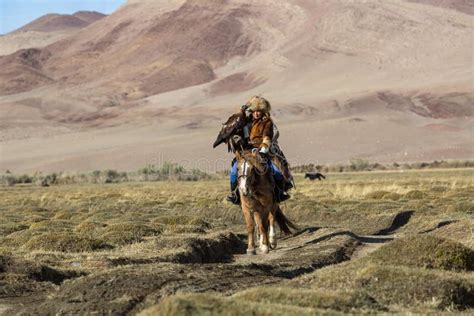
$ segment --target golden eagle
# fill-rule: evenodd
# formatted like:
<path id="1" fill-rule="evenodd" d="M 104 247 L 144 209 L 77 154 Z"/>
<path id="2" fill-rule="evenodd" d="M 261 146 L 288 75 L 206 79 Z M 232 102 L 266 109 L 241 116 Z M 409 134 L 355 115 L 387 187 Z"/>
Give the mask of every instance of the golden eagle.
<path id="1" fill-rule="evenodd" d="M 228 150 L 233 152 L 236 150 L 236 146 L 239 141 L 241 141 L 244 127 L 247 123 L 245 110 L 244 108 L 237 113 L 229 117 L 227 121 L 223 124 L 222 128 L 217 137 L 215 143 L 214 141 L 213 148 L 214 148 L 223 143 L 226 143 L 228 146 Z"/>

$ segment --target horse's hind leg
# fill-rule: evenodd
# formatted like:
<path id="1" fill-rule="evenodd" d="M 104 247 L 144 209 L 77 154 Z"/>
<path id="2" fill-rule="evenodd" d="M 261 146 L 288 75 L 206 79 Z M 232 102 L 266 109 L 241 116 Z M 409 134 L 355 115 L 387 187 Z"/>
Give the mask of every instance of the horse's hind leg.
<path id="1" fill-rule="evenodd" d="M 258 226 L 260 234 L 260 248 L 261 252 L 265 254 L 269 252 L 268 229 L 268 218 L 263 219 L 260 213 L 259 212 L 255 212 L 255 218 L 257 227 Z"/>
<path id="2" fill-rule="evenodd" d="M 271 249 L 276 249 L 277 245 L 276 231 L 275 228 L 275 219 L 274 212 L 271 212 L 269 215 L 269 244 Z"/>

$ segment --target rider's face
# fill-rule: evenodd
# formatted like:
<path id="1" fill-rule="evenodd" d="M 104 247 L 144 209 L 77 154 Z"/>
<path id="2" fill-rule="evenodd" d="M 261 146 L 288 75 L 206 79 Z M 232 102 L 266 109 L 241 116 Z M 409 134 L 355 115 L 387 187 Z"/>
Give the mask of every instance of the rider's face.
<path id="1" fill-rule="evenodd" d="M 254 111 L 252 114 L 253 119 L 255 119 L 256 120 L 261 118 L 263 114 L 263 112 L 261 111 Z"/>

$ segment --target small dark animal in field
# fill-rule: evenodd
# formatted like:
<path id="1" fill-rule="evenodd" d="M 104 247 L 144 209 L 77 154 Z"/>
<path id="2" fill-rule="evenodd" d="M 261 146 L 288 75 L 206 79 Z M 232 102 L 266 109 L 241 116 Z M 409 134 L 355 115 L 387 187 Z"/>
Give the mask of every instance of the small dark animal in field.
<path id="1" fill-rule="evenodd" d="M 312 181 L 316 179 L 320 180 L 320 181 L 324 179 L 326 179 L 326 177 L 322 174 L 318 172 L 313 172 L 311 173 L 306 173 L 304 178 L 308 178 Z"/>

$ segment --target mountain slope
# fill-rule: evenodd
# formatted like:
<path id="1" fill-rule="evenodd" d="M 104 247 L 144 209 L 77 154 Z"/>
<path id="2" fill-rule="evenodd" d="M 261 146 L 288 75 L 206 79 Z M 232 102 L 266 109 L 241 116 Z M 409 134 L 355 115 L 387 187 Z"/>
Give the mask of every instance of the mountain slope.
<path id="1" fill-rule="evenodd" d="M 474 4 L 472 1 L 468 0 L 410 0 L 408 1 L 419 3 L 450 9 L 459 11 L 467 14 L 474 15 Z"/>
<path id="2" fill-rule="evenodd" d="M 252 95 L 261 93 L 272 101 L 275 119 L 300 139 L 300 143 L 288 143 L 290 151 L 300 156 L 313 157 L 323 154 L 309 146 L 319 134 L 318 146 L 329 147 L 325 160 L 339 160 L 357 156 L 381 159 L 417 160 L 423 158 L 472 157 L 472 151 L 463 147 L 470 143 L 474 101 L 472 60 L 473 32 L 472 15 L 468 14 L 469 3 L 462 1 L 412 1 L 404 0 L 351 2 L 343 0 L 328 1 L 290 0 L 276 2 L 268 0 L 204 0 L 138 1 L 129 1 L 117 11 L 69 37 L 35 51 L 27 50 L 0 58 L 0 89 L 2 109 L 8 118 L 8 127 L 15 122 L 43 127 L 45 145 L 50 143 L 49 135 L 69 130 L 78 133 L 75 137 L 95 137 L 104 128 L 118 128 L 117 152 L 110 156 L 128 169 L 139 162 L 125 163 L 119 152 L 129 145 L 139 152 L 134 137 L 148 143 L 147 136 L 135 132 L 133 126 L 150 127 L 142 129 L 165 135 L 158 151 L 175 153 L 179 157 L 195 157 L 185 148 L 203 148 L 219 123 Z M 7 128 L 3 139 L 13 141 L 20 137 Z M 205 138 L 191 141 L 187 135 L 191 130 Z M 216 158 L 223 154 L 204 151 L 203 156 Z M 28 147 L 29 140 L 17 143 L 19 151 Z M 22 137 L 30 138 L 29 128 L 24 128 Z M 93 149 L 100 155 L 100 141 Z M 411 132 L 395 137 L 403 129 Z M 150 154 L 144 154 L 136 159 L 142 161 Z M 96 137 L 110 143 L 109 137 Z M 176 145 L 166 144 L 166 139 Z"/>
<path id="3" fill-rule="evenodd" d="M 89 24 L 93 23 L 101 19 L 107 15 L 94 11 L 79 11 L 71 15 L 82 20 Z"/>
<path id="4" fill-rule="evenodd" d="M 71 15 L 65 14 L 48 14 L 41 17 L 37 19 L 14 31 L 15 33 L 20 32 L 34 31 L 41 32 L 48 32 L 63 31 L 69 29 L 80 29 L 88 25 L 97 21 L 106 16 L 106 15 L 97 12 L 85 11 L 81 11 L 75 13 Z"/>
<path id="5" fill-rule="evenodd" d="M 81 11 L 70 15 L 49 14 L 45 15 L 10 33 L 0 36 L 0 55 L 6 55 L 11 54 L 21 49 L 33 48 L 41 48 L 74 34 L 79 30 L 105 17 L 105 15 L 97 12 L 85 11 Z"/>
<path id="6" fill-rule="evenodd" d="M 464 69 L 464 73 L 457 73 L 455 77 L 467 83 L 470 75 L 465 66 L 471 59 L 470 49 L 461 49 L 471 38 L 472 24 L 469 16 L 457 15 L 451 11 L 413 12 L 420 5 L 411 5 L 403 1 L 373 5 L 366 3 L 358 4 L 336 1 L 330 3 L 306 1 L 287 1 L 268 9 L 265 2 L 239 1 L 189 1 L 171 1 L 170 11 L 155 12 L 152 20 L 150 13 L 158 4 L 149 2 L 129 4 L 112 16 L 69 39 L 58 42 L 46 48 L 52 54 L 52 58 L 45 66 L 45 75 L 66 81 L 71 80 L 71 84 L 95 81 L 101 86 L 109 85 L 104 78 L 130 86 L 130 91 L 123 91 L 123 85 L 119 89 L 126 93 L 137 93 L 136 98 L 142 97 L 224 78 L 213 74 L 219 68 L 226 73 L 225 65 L 235 57 L 241 56 L 238 72 L 264 80 L 271 77 L 284 75 L 288 81 L 307 77 L 320 79 L 315 72 L 321 73 L 320 64 L 330 64 L 337 58 L 337 63 L 360 66 L 361 70 L 371 77 L 373 83 L 380 83 L 380 75 L 388 80 L 388 88 L 393 88 L 393 81 L 403 79 L 402 71 L 416 74 L 416 82 L 422 82 L 424 78 L 433 79 L 432 74 L 441 71 L 445 73 Z M 341 69 L 330 70 L 331 78 L 342 73 Z M 177 77 L 169 78 L 167 74 L 176 68 Z M 151 17 L 147 19 L 135 19 L 143 15 Z M 440 78 L 441 84 L 448 80 Z M 438 36 L 450 33 L 449 37 Z M 226 76 L 238 73 L 231 71 Z M 77 63 L 86 66 L 78 68 Z"/>

